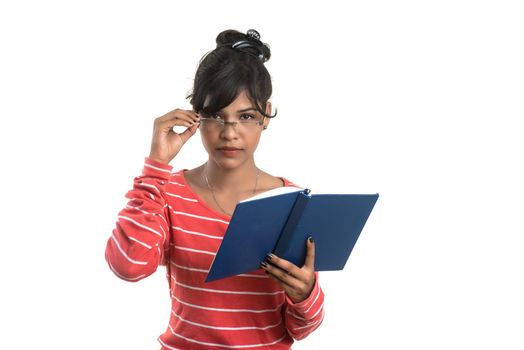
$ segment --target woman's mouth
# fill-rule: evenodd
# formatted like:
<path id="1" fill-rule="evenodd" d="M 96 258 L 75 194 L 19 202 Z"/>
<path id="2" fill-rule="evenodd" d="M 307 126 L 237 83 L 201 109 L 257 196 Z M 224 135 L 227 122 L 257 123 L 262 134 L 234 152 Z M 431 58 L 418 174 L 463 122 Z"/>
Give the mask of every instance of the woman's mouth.
<path id="1" fill-rule="evenodd" d="M 224 155 L 228 157 L 232 157 L 236 156 L 241 149 L 233 147 L 222 147 L 217 149 Z"/>

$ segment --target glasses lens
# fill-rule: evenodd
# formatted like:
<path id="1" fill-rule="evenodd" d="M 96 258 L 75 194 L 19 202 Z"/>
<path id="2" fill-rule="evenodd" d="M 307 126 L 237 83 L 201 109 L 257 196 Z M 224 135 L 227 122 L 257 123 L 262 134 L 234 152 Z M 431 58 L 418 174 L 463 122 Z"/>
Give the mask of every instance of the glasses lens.
<path id="1" fill-rule="evenodd" d="M 241 128 L 247 132 L 252 132 L 257 131 L 260 127 L 261 123 L 261 119 L 254 119 L 250 120 L 243 120 L 239 121 L 239 123 L 238 127 Z"/>
<path id="2" fill-rule="evenodd" d="M 219 131 L 222 129 L 223 125 L 223 124 L 219 119 L 205 118 L 201 118 L 201 123 L 202 127 L 206 130 L 213 131 Z"/>
<path id="3" fill-rule="evenodd" d="M 201 118 L 202 127 L 206 130 L 211 131 L 219 131 L 223 130 L 226 124 L 233 126 L 234 129 L 238 131 L 252 132 L 256 131 L 261 128 L 262 120 L 261 118 L 246 120 L 240 120 L 236 122 L 228 122 L 224 123 L 221 119 L 207 118 Z"/>

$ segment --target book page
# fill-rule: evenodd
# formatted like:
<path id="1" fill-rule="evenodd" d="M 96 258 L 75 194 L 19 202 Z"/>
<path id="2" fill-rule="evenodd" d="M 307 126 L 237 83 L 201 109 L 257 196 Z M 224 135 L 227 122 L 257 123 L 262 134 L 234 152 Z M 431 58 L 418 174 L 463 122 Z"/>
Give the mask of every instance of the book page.
<path id="1" fill-rule="evenodd" d="M 282 187 L 279 187 L 259 194 L 250 198 L 244 200 L 239 203 L 255 200 L 256 200 L 273 196 L 275 196 L 287 193 L 296 192 L 302 191 L 304 189 L 291 186 L 286 186 Z"/>

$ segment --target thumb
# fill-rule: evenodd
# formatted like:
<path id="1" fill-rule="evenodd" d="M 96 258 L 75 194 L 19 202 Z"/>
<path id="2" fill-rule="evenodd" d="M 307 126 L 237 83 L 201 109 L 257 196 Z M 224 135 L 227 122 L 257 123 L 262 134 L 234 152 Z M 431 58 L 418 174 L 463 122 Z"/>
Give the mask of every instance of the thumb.
<path id="1" fill-rule="evenodd" d="M 313 270 L 314 270 L 315 252 L 315 244 L 312 236 L 309 236 L 306 243 L 307 247 L 307 252 L 304 266 Z"/>
<path id="2" fill-rule="evenodd" d="M 183 143 L 186 143 L 188 139 L 192 137 L 196 132 L 199 126 L 199 123 L 197 123 L 192 126 L 188 128 L 183 132 L 180 134 L 179 134 L 181 138 Z"/>

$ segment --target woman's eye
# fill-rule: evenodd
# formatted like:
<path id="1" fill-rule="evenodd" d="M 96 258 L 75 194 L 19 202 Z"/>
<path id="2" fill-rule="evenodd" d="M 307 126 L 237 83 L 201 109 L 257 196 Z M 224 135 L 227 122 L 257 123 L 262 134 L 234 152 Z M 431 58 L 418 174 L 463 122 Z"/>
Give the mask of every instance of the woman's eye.
<path id="1" fill-rule="evenodd" d="M 202 110 L 200 113 L 201 116 L 205 118 L 212 119 L 221 119 L 221 116 L 217 113 L 210 112 L 205 110 Z"/>
<path id="2" fill-rule="evenodd" d="M 240 120 L 246 120 L 255 119 L 255 116 L 250 114 L 243 114 L 240 116 Z"/>

